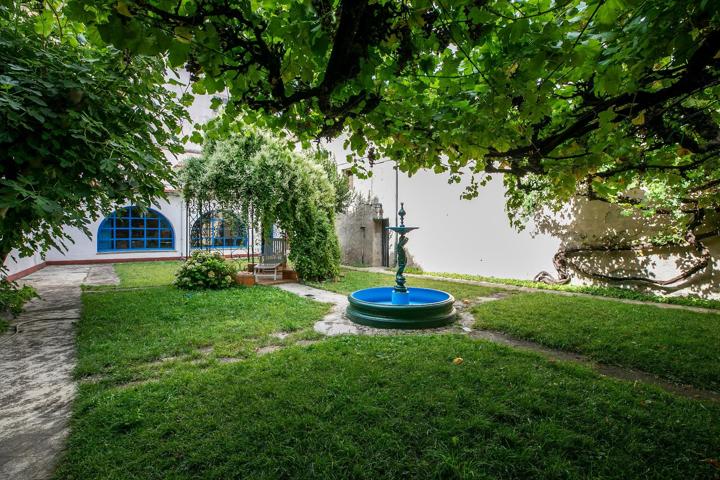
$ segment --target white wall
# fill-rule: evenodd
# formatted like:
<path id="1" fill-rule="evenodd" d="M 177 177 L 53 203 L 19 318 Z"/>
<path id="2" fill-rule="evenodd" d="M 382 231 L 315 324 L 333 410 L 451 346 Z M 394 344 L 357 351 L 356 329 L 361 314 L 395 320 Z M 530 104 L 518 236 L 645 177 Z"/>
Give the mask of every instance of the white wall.
<path id="1" fill-rule="evenodd" d="M 20 257 L 17 250 L 12 250 L 5 263 L 6 270 L 8 275 L 12 275 L 18 272 L 30 269 L 31 268 L 44 262 L 44 258 L 40 255 L 36 253 L 29 257 Z"/>
<path id="2" fill-rule="evenodd" d="M 111 252 L 97 252 L 96 236 L 103 217 L 87 225 L 93 237 L 88 237 L 84 232 L 75 228 L 65 228 L 74 243 L 66 242 L 68 248 L 66 252 L 51 249 L 46 256 L 47 261 L 91 260 L 124 259 L 156 257 L 179 257 L 184 251 L 185 230 L 184 213 L 184 204 L 179 195 L 173 193 L 168 196 L 168 201 L 161 200 L 150 207 L 164 215 L 172 225 L 175 237 L 174 250 L 142 250 L 119 253 Z"/>
<path id="3" fill-rule="evenodd" d="M 531 237 L 532 227 L 520 233 L 511 227 L 504 209 L 504 191 L 501 179 L 496 178 L 480 191 L 480 196 L 472 200 L 462 200 L 463 185 L 447 184 L 447 174 L 438 174 L 428 171 L 422 171 L 411 177 L 399 172 L 399 201 L 405 204 L 407 225 L 421 227 L 410 234 L 407 248 L 416 262 L 426 271 L 452 272 L 511 278 L 530 279 L 542 270 L 552 270 L 552 258 L 560 243 L 558 239 L 542 234 Z M 365 180 L 354 178 L 354 187 L 364 193 L 370 192 L 378 197 L 391 224 L 395 222 L 395 174 L 392 161 L 376 165 L 373 169 L 373 176 Z M 325 146 L 334 153 L 337 161 L 341 166 L 345 161 L 346 152 L 340 139 Z"/>
<path id="4" fill-rule="evenodd" d="M 165 216 L 173 227 L 175 239 L 174 248 L 170 250 L 143 250 L 118 253 L 114 252 L 97 252 L 97 246 L 95 239 L 99 227 L 104 217 L 98 219 L 87 225 L 93 237 L 89 237 L 80 229 L 66 227 L 65 231 L 69 234 L 70 240 L 65 241 L 66 250 L 50 249 L 43 258 L 38 254 L 28 257 L 20 257 L 15 250 L 11 254 L 16 260 L 10 259 L 6 265 L 9 276 L 27 269 L 46 261 L 50 262 L 59 261 L 103 261 L 121 259 L 138 259 L 176 257 L 183 255 L 185 251 L 185 208 L 183 200 L 177 193 L 168 193 L 168 201 L 162 200 L 150 206 Z"/>
<path id="5" fill-rule="evenodd" d="M 504 187 L 499 176 L 480 189 L 478 197 L 472 200 L 460 199 L 464 189 L 461 184 L 447 184 L 448 175 L 422 171 L 411 177 L 401 172 L 398 177 L 399 201 L 405 203 L 407 225 L 421 227 L 409 235 L 408 249 L 416 262 L 426 271 L 441 271 L 530 280 L 542 270 L 556 274 L 552 260 L 560 245 L 567 247 L 641 241 L 662 230 L 663 216 L 652 219 L 625 216 L 617 207 L 601 202 L 576 201 L 558 215 L 545 216 L 538 225 L 528 225 L 525 231 L 519 232 L 511 227 L 505 212 Z M 638 275 L 660 280 L 672 278 L 697 260 L 697 256 L 686 247 L 627 253 L 598 253 L 573 260 L 592 271 L 617 276 Z M 713 258 L 708 268 L 688 281 L 679 282 L 668 287 L 652 287 L 642 283 L 634 283 L 632 287 L 658 294 L 675 295 L 693 294 L 709 298 L 720 298 L 720 238 L 706 242 Z M 395 174 L 393 163 L 380 160 L 369 179 L 354 179 L 355 189 L 378 197 L 392 225 L 395 218 Z M 346 165 L 346 153 L 341 139 L 326 145 L 335 155 L 340 168 Z M 572 284 L 602 283 L 573 271 Z M 617 281 L 607 285 L 623 286 Z"/>

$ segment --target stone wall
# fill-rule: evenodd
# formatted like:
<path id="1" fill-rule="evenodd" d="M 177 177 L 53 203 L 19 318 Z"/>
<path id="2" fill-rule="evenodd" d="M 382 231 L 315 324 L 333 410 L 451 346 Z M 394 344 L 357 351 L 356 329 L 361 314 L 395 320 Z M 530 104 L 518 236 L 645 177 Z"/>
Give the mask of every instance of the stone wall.
<path id="1" fill-rule="evenodd" d="M 365 198 L 358 195 L 353 201 L 346 213 L 338 215 L 336 219 L 336 231 L 341 245 L 341 262 L 346 265 L 357 266 L 382 266 L 382 221 L 378 216 L 378 202 L 376 198 L 369 197 Z"/>

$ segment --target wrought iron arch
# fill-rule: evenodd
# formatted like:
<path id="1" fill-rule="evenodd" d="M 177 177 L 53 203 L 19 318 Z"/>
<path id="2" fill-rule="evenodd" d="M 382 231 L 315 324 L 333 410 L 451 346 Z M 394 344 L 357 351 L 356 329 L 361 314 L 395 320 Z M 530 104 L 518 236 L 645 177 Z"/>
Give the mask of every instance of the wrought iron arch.
<path id="1" fill-rule="evenodd" d="M 225 204 L 214 200 L 198 199 L 186 199 L 185 255 L 189 256 L 193 251 L 198 249 L 221 252 L 224 256 L 235 257 L 248 257 L 253 263 L 256 254 L 260 252 L 259 237 L 253 226 L 254 222 L 251 209 L 247 214 L 240 204 Z M 242 238 L 243 242 L 238 242 L 237 238 Z"/>
<path id="2" fill-rule="evenodd" d="M 206 250 L 216 248 L 225 250 L 239 248 L 247 248 L 249 243 L 249 231 L 247 223 L 239 214 L 225 210 L 211 210 L 200 215 L 193 224 L 190 231 L 190 248 Z"/>

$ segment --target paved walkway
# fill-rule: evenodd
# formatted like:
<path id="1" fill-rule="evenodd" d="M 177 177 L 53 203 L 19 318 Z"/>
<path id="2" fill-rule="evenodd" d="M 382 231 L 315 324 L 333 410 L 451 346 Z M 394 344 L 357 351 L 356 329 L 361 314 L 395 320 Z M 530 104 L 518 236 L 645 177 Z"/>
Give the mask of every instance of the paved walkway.
<path id="1" fill-rule="evenodd" d="M 81 300 L 81 284 L 116 284 L 118 280 L 111 265 L 91 266 L 49 266 L 26 277 L 21 281 L 36 288 L 41 297 L 28 303 L 24 312 L 11 322 L 10 331 L 0 337 L 0 447 L 0 480 L 38 480 L 50 477 L 67 435 L 71 404 L 76 389 L 71 376 L 75 363 L 74 323 L 80 318 Z"/>
<path id="2" fill-rule="evenodd" d="M 491 297 L 479 297 L 470 303 L 456 302 L 455 306 L 458 311 L 458 322 L 447 327 L 421 330 L 404 330 L 378 329 L 355 324 L 344 315 L 348 303 L 347 296 L 300 284 L 283 284 L 276 287 L 317 301 L 334 304 L 331 312 L 315 324 L 314 329 L 319 333 L 330 336 L 346 334 L 363 335 L 432 334 L 461 333 L 476 338 L 508 346 L 532 351 L 552 360 L 567 361 L 584 365 L 605 376 L 633 382 L 641 382 L 653 385 L 675 394 L 694 399 L 710 400 L 720 402 L 720 393 L 695 388 L 691 386 L 672 383 L 654 375 L 634 369 L 602 364 L 598 363 L 583 355 L 549 348 L 537 343 L 521 339 L 499 332 L 472 328 L 476 321 L 470 311 L 477 304 L 500 299 L 503 296 Z"/>

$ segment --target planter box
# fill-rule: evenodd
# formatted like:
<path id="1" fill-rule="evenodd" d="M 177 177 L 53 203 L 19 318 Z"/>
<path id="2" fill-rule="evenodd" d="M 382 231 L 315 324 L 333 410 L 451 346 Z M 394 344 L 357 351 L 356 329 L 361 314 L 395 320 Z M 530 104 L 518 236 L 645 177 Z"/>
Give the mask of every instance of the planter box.
<path id="1" fill-rule="evenodd" d="M 246 286 L 250 286 L 255 285 L 255 278 L 253 274 L 248 272 L 238 272 L 235 276 L 235 280 L 236 284 Z"/>
<path id="2" fill-rule="evenodd" d="M 298 276 L 296 271 L 291 269 L 283 269 L 282 275 L 282 279 L 285 280 L 298 281 Z"/>

